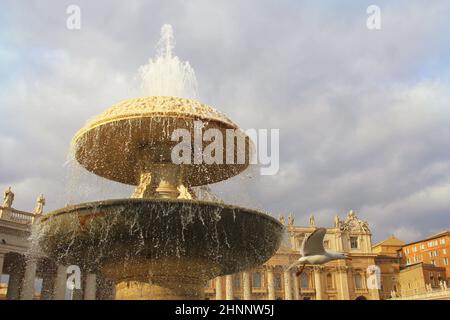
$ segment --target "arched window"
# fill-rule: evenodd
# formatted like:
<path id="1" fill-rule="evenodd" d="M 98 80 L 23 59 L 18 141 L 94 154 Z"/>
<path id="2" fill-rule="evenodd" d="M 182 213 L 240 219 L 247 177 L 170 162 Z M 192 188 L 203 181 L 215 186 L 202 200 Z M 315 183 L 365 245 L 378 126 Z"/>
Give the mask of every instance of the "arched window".
<path id="1" fill-rule="evenodd" d="M 326 277 L 327 283 L 327 289 L 334 289 L 333 277 L 331 273 L 328 273 Z"/>
<path id="2" fill-rule="evenodd" d="M 241 283 L 240 274 L 237 274 L 233 276 L 233 288 L 239 290 L 241 287 Z"/>
<path id="3" fill-rule="evenodd" d="M 362 278 L 360 273 L 356 273 L 354 277 L 355 284 L 355 288 L 357 289 L 361 289 L 363 288 L 362 283 Z"/>
<path id="4" fill-rule="evenodd" d="M 305 272 L 301 274 L 300 283 L 301 281 L 301 288 L 309 288 L 309 278 L 307 273 Z"/>
<path id="5" fill-rule="evenodd" d="M 281 274 L 275 274 L 274 281 L 274 286 L 276 290 L 281 290 L 282 288 L 282 283 Z"/>
<path id="6" fill-rule="evenodd" d="M 260 272 L 254 272 L 252 276 L 252 284 L 253 288 L 261 288 L 261 276 Z"/>

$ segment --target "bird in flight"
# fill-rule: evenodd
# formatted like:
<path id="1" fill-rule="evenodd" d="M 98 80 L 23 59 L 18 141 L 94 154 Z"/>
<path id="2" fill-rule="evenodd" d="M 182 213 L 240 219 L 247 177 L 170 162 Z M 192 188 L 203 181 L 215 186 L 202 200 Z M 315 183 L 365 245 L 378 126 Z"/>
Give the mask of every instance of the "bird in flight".
<path id="1" fill-rule="evenodd" d="M 300 276 L 304 269 L 306 264 L 315 265 L 320 265 L 328 262 L 334 260 L 343 259 L 347 259 L 351 260 L 347 254 L 331 251 L 326 251 L 323 245 L 323 240 L 326 233 L 326 228 L 317 228 L 314 232 L 304 239 L 300 251 L 301 257 L 287 268 L 285 271 L 288 271 L 294 267 L 298 265 L 302 265 L 301 270 L 296 272 L 296 276 Z"/>

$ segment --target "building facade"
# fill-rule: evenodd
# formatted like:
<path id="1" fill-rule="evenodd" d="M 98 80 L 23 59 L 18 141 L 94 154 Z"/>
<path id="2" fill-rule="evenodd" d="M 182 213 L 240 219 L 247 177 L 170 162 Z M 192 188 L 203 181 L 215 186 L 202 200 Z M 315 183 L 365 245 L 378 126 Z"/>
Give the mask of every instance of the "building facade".
<path id="1" fill-rule="evenodd" d="M 81 275 L 83 284 L 80 290 L 71 291 L 67 289 L 67 266 L 57 265 L 42 255 L 36 254 L 30 256 L 31 237 L 32 226 L 42 216 L 45 200 L 42 195 L 38 197 L 34 211 L 30 212 L 21 211 L 13 208 L 14 194 L 10 188 L 5 191 L 2 207 L 0 205 L 0 299 L 16 300 L 20 299 L 27 300 L 35 299 L 50 300 L 62 300 L 70 297 L 74 299 L 109 299 L 115 296 L 113 283 L 94 274 L 85 273 Z"/>
<path id="2" fill-rule="evenodd" d="M 229 300 L 238 299 L 246 300 L 251 299 L 260 299 L 307 300 L 311 299 L 318 300 L 379 299 L 379 290 L 369 288 L 367 280 L 370 276 L 370 268 L 374 266 L 376 255 L 372 252 L 371 233 L 367 222 L 360 220 L 354 211 L 350 211 L 344 221 L 335 216 L 333 228 L 328 228 L 324 240 L 325 249 L 348 253 L 352 260 L 341 260 L 333 261 L 321 266 L 307 266 L 298 278 L 295 274 L 299 268 L 284 271 L 288 266 L 300 257 L 300 248 L 304 239 L 316 229 L 314 217 L 310 216 L 310 222 L 308 227 L 295 226 L 293 215 L 289 216 L 287 224 L 287 235 L 276 254 L 261 267 L 236 274 L 219 277 L 210 281 L 206 286 L 205 295 L 207 299 L 225 299 Z M 285 223 L 284 217 L 280 217 L 280 222 Z"/>
<path id="3" fill-rule="evenodd" d="M 450 231 L 446 230 L 422 240 L 406 244 L 400 248 L 398 253 L 402 260 L 402 264 L 407 266 L 422 263 L 425 265 L 432 265 L 436 267 L 440 267 L 445 269 L 445 274 L 444 279 L 450 280 L 450 266 L 449 262 L 450 252 Z"/>
<path id="4" fill-rule="evenodd" d="M 286 272 L 286 268 L 300 257 L 300 248 L 304 239 L 316 229 L 314 216 L 310 217 L 308 226 L 296 226 L 292 213 L 287 220 L 281 215 L 280 220 L 286 227 L 286 232 L 281 245 L 276 254 L 262 266 L 236 274 L 219 277 L 208 282 L 205 288 L 205 299 L 242 300 L 254 299 L 259 300 L 328 300 L 413 298 L 422 299 L 450 299 L 450 291 L 447 287 L 449 272 L 447 259 L 448 255 L 449 232 L 447 231 L 417 242 L 406 244 L 392 236 L 372 247 L 372 235 L 367 222 L 359 219 L 354 211 L 350 211 L 343 220 L 336 216 L 332 227 L 328 228 L 324 240 L 324 245 L 326 249 L 347 253 L 352 260 L 336 260 L 320 266 L 307 265 L 300 275 L 296 277 L 297 267 Z M 115 299 L 115 284 L 100 275 L 81 270 L 81 289 L 71 290 L 67 288 L 68 266 L 58 265 L 44 256 L 37 253 L 30 255 L 32 228 L 42 215 L 45 202 L 43 195 L 38 197 L 34 211 L 28 212 L 18 210 L 13 207 L 14 194 L 10 188 L 5 191 L 3 203 L 0 207 L 0 299 L 34 299 L 51 300 L 74 299 Z"/>

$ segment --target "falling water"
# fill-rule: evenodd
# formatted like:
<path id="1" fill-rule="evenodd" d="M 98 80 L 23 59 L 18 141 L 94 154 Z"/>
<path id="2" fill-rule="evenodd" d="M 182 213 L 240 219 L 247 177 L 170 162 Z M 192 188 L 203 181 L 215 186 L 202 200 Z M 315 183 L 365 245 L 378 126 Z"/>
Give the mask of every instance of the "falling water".
<path id="1" fill-rule="evenodd" d="M 116 282 L 136 278 L 148 280 L 150 284 L 153 279 L 169 280 L 175 277 L 184 278 L 176 273 L 179 263 L 199 283 L 205 279 L 210 279 L 220 274 L 229 274 L 259 265 L 268 259 L 278 247 L 282 229 L 281 225 L 261 212 L 227 204 L 214 194 L 209 185 L 195 187 L 196 200 L 175 201 L 171 199 L 122 199 L 98 201 L 64 207 L 33 228 L 31 255 L 44 251 L 61 264 L 77 264 L 84 270 L 107 277 L 109 267 L 118 273 Z M 194 71 L 188 62 L 183 62 L 173 54 L 175 44 L 171 25 L 164 25 L 161 29 L 161 38 L 158 43 L 156 57 L 139 68 L 143 95 L 168 96 L 197 99 L 197 85 Z M 96 190 L 81 182 L 92 175 L 76 163 L 73 147 L 68 162 L 74 164 L 80 178 L 73 184 L 72 197 L 84 193 L 91 198 L 97 198 Z M 136 138 L 131 131 L 132 125 L 141 130 L 146 125 L 152 126 L 152 122 L 131 120 L 122 121 L 120 128 L 125 128 L 122 138 L 130 142 Z M 82 152 L 88 153 L 100 149 L 100 145 L 107 143 L 98 129 L 88 148 Z M 140 264 L 144 259 L 148 265 L 148 272 L 137 275 L 128 272 L 139 269 L 125 269 L 127 265 Z M 105 187 L 109 193 L 113 185 L 125 187 L 121 184 L 111 183 Z M 125 142 L 123 153 L 128 154 L 130 150 Z M 236 182 L 230 191 L 236 191 Z M 167 135 L 163 128 L 161 136 Z M 108 181 L 104 178 L 97 177 L 101 181 Z"/>
<path id="2" fill-rule="evenodd" d="M 175 45 L 172 25 L 166 24 L 161 27 L 161 37 L 157 45 L 157 53 L 155 58 L 150 58 L 147 64 L 140 66 L 138 71 L 141 79 L 141 89 L 144 95 L 155 96 L 173 96 L 186 98 L 197 99 L 198 94 L 195 73 L 189 62 L 180 60 L 173 52 Z"/>

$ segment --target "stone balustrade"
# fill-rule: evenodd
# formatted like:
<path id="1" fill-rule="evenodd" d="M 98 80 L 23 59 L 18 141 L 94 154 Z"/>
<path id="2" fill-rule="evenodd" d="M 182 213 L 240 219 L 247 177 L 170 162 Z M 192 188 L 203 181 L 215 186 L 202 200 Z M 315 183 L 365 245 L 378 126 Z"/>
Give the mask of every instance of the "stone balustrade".
<path id="1" fill-rule="evenodd" d="M 35 214 L 18 210 L 13 208 L 8 208 L 0 206 L 0 219 L 26 225 L 32 224 L 33 223 L 36 216 Z"/>

